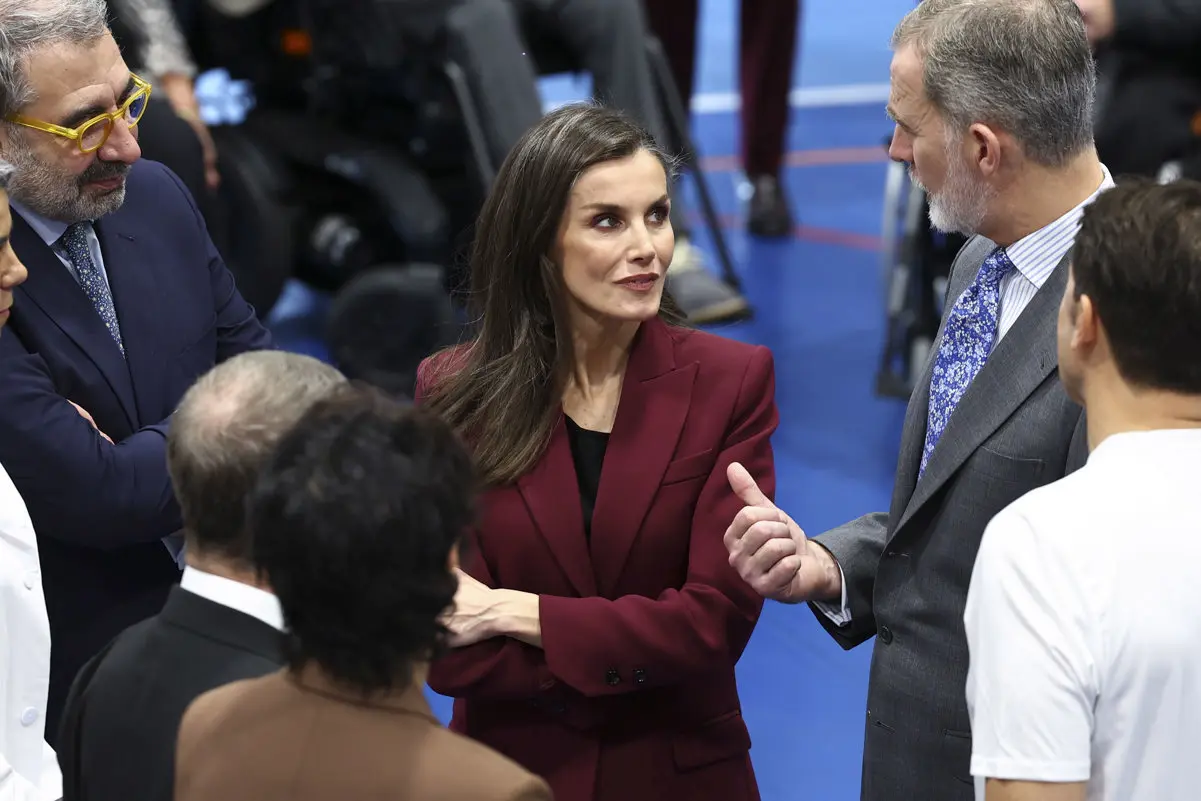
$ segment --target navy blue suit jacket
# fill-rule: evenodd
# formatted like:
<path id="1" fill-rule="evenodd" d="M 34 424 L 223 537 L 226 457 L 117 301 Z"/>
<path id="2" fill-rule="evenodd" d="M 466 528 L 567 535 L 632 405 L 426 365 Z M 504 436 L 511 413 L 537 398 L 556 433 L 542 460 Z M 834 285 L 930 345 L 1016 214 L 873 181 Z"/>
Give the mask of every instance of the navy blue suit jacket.
<path id="1" fill-rule="evenodd" d="M 270 336 L 237 290 L 233 278 L 212 243 L 194 201 L 177 177 L 161 164 L 141 160 L 129 172 L 124 207 L 95 224 L 126 351 L 124 358 L 81 287 L 47 244 L 14 212 L 11 243 L 30 273 L 25 284 L 17 288 L 9 327 L 0 337 L 0 458 L 28 507 L 37 535 L 53 642 L 47 736 L 51 743 L 72 678 L 83 664 L 126 626 L 158 613 L 180 572 L 161 539 L 182 529 L 166 465 L 165 443 L 172 413 L 189 385 L 215 365 L 241 352 L 271 347 Z M 81 405 L 115 444 L 105 441 L 69 402 Z"/>

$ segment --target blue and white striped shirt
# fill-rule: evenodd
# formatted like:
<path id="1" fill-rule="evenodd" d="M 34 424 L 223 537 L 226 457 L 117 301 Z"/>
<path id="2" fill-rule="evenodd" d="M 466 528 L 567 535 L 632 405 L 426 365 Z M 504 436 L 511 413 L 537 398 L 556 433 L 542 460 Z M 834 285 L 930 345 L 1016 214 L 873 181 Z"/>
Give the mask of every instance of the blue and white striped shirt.
<path id="1" fill-rule="evenodd" d="M 1016 269 L 1009 272 L 1000 283 L 999 318 L 996 342 L 1000 340 L 1009 330 L 1073 245 L 1084 210 L 1101 192 L 1113 187 L 1114 182 L 1108 169 L 1102 164 L 1103 180 L 1097 190 L 1083 202 L 1052 223 L 1022 238 L 1005 249 L 1006 253 Z"/>

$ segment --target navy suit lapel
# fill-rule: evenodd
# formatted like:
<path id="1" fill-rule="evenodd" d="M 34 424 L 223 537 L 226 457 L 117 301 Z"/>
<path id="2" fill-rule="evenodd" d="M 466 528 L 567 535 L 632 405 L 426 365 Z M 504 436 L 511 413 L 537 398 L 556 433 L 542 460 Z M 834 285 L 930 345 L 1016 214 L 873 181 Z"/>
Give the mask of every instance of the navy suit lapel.
<path id="1" fill-rule="evenodd" d="M 54 252 L 18 214 L 13 214 L 12 239 L 13 249 L 28 269 L 28 280 L 14 291 L 18 299 L 14 309 L 15 314 L 20 315 L 21 302 L 27 301 L 35 305 L 84 352 L 104 377 L 120 403 L 131 428 L 138 428 L 138 418 L 130 370 L 118 347 L 86 294 Z M 106 270 L 111 278 L 113 274 L 106 255 Z M 121 319 L 121 304 L 117 304 L 118 318 Z"/>
<path id="2" fill-rule="evenodd" d="M 137 239 L 122 222 L 118 214 L 100 221 L 95 226 L 122 334 L 128 373 L 132 380 L 133 396 L 140 421 L 142 410 L 157 410 L 163 408 L 162 381 L 138 379 L 159 375 L 168 355 L 160 352 L 162 344 L 161 327 L 163 308 L 154 270 L 144 261 Z M 156 424 L 157 419 L 146 422 Z"/>

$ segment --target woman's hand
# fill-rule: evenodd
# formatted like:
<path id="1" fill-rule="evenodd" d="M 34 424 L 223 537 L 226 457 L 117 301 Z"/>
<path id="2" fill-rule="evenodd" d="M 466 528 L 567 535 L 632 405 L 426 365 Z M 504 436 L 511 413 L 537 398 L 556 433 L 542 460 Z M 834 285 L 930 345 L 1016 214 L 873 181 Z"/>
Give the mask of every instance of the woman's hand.
<path id="1" fill-rule="evenodd" d="M 454 569 L 458 584 L 453 605 L 444 618 L 444 623 L 452 633 L 448 643 L 453 647 L 461 647 L 479 642 L 497 635 L 493 627 L 494 621 L 494 608 L 497 601 L 498 591 L 488 587 L 460 569 Z"/>
<path id="2" fill-rule="evenodd" d="M 460 569 L 455 567 L 455 574 L 459 583 L 452 608 L 446 614 L 443 621 L 451 633 L 448 643 L 451 647 L 463 647 L 497 636 L 509 636 L 537 646 L 541 643 L 538 596 L 533 594 L 488 587 Z"/>

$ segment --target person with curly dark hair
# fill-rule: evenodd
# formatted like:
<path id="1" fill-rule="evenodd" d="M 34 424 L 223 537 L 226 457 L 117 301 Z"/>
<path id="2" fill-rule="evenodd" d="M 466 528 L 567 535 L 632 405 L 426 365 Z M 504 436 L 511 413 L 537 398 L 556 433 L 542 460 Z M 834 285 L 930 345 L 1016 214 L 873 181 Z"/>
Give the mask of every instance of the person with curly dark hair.
<path id="1" fill-rule="evenodd" d="M 248 509 L 254 534 L 254 562 L 279 599 L 287 630 L 285 671 L 223 687 L 199 698 L 188 710 L 180 727 L 175 795 L 176 801 L 304 801 L 308 799 L 412 799 L 550 801 L 546 783 L 498 754 L 442 727 L 431 713 L 422 691 L 428 662 L 441 651 L 449 633 L 441 620 L 456 594 L 457 543 L 473 519 L 474 472 L 470 456 L 447 424 L 372 390 L 349 388 L 314 406 L 282 443 L 260 476 Z"/>

